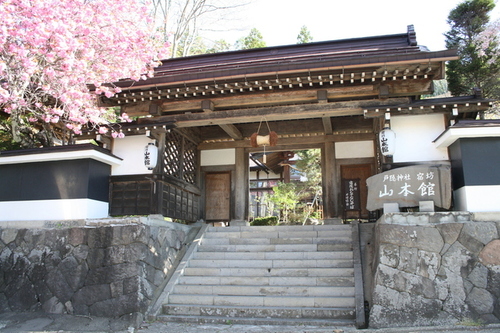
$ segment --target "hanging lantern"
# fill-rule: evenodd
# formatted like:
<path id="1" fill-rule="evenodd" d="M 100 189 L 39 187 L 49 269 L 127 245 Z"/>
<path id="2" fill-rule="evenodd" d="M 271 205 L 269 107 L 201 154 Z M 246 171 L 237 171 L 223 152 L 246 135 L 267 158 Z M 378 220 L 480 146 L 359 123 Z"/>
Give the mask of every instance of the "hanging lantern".
<path id="1" fill-rule="evenodd" d="M 152 170 L 156 167 L 158 158 L 158 149 L 154 143 L 150 143 L 145 147 L 144 156 L 144 163 L 148 170 Z"/>
<path id="2" fill-rule="evenodd" d="M 394 131 L 389 128 L 390 127 L 386 125 L 383 130 L 379 133 L 379 139 L 380 149 L 383 156 L 385 156 L 390 157 L 394 155 L 395 151 L 395 141 L 396 135 Z"/>

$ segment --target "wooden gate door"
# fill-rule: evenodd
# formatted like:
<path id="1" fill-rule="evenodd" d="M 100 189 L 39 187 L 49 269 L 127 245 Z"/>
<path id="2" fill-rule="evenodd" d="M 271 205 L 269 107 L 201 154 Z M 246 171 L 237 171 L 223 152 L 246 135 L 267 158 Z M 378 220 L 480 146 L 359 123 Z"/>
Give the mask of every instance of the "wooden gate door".
<path id="1" fill-rule="evenodd" d="M 341 174 L 342 180 L 351 179 L 359 179 L 359 190 L 360 196 L 361 212 L 360 217 L 365 219 L 369 218 L 369 213 L 366 208 L 367 200 L 367 190 L 366 179 L 373 175 L 371 164 L 358 164 L 356 165 L 341 165 Z M 347 218 L 357 218 L 359 213 L 357 212 L 348 212 Z"/>
<path id="2" fill-rule="evenodd" d="M 206 221 L 230 221 L 230 211 L 231 177 L 230 172 L 222 172 L 220 173 L 207 173 L 205 177 L 205 203 Z"/>

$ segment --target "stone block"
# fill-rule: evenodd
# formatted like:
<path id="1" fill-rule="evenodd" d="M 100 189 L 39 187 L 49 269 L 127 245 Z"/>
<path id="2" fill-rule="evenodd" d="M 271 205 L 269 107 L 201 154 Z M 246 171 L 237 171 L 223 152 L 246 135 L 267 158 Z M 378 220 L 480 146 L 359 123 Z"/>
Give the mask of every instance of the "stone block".
<path id="1" fill-rule="evenodd" d="M 65 306 L 56 298 L 58 297 L 52 297 L 52 298 L 42 304 L 42 308 L 44 312 L 48 313 L 61 314 L 65 312 Z"/>
<path id="2" fill-rule="evenodd" d="M 61 303 L 64 303 L 70 300 L 74 293 L 73 289 L 68 283 L 65 278 L 65 277 L 59 269 L 54 270 L 49 270 L 47 277 L 47 285 L 54 296 L 56 296 Z"/>
<path id="3" fill-rule="evenodd" d="M 343 224 L 343 220 L 339 218 L 328 218 L 323 220 L 324 225 L 339 225 Z"/>
<path id="4" fill-rule="evenodd" d="M 419 211 L 422 212 L 434 212 L 435 210 L 434 205 L 434 201 L 419 201 Z"/>
<path id="5" fill-rule="evenodd" d="M 135 293 L 139 290 L 139 279 L 137 276 L 135 277 L 128 278 L 123 280 L 123 295 Z"/>
<path id="6" fill-rule="evenodd" d="M 417 266 L 416 273 L 421 276 L 428 278 L 432 280 L 436 277 L 440 268 L 441 260 L 440 262 L 441 256 L 434 252 L 430 252 L 419 250 L 418 253 Z"/>
<path id="7" fill-rule="evenodd" d="M 440 232 L 442 236 L 444 241 L 448 244 L 452 244 L 457 240 L 464 225 L 465 224 L 459 223 L 448 223 L 446 224 L 442 224 L 436 225 L 436 227 Z"/>
<path id="8" fill-rule="evenodd" d="M 62 260 L 58 267 L 62 275 L 74 292 L 81 288 L 84 284 L 88 269 L 86 262 L 82 262 L 80 265 L 75 258 L 71 256 L 66 258 Z"/>
<path id="9" fill-rule="evenodd" d="M 384 214 L 391 213 L 396 213 L 400 211 L 399 208 L 399 204 L 397 203 L 384 203 L 383 206 L 383 212 Z"/>
<path id="10" fill-rule="evenodd" d="M 397 268 L 402 271 L 404 271 L 410 273 L 415 273 L 417 268 L 418 249 L 417 248 L 405 247 L 400 247 L 399 258 L 399 263 Z"/>
<path id="11" fill-rule="evenodd" d="M 87 230 L 89 229 L 81 228 L 70 228 L 69 230 L 68 239 L 68 243 L 74 246 L 82 245 L 87 243 L 87 234 L 88 236 Z"/>
<path id="12" fill-rule="evenodd" d="M 124 315 L 142 311 L 145 309 L 145 304 L 139 300 L 137 296 L 133 294 L 129 294 L 116 298 L 108 299 L 101 301 L 95 303 L 89 306 L 89 314 L 94 316 L 105 317 L 119 317 Z"/>
<path id="13" fill-rule="evenodd" d="M 18 230 L 16 229 L 3 229 L 2 231 L 1 229 L 0 240 L 6 245 L 7 245 L 14 241 L 16 239 L 18 232 Z"/>
<path id="14" fill-rule="evenodd" d="M 87 259 L 87 257 L 89 253 L 89 247 L 86 245 L 79 245 L 74 248 L 72 252 L 73 256 L 80 262 Z"/>
<path id="15" fill-rule="evenodd" d="M 444 245 L 444 242 L 438 230 L 435 228 L 420 226 L 407 226 L 383 224 L 379 226 L 380 243 L 388 243 L 400 246 L 411 247 L 415 247 L 427 251 L 439 253 Z"/>
<path id="16" fill-rule="evenodd" d="M 466 267 L 473 258 L 471 252 L 460 243 L 456 241 L 450 248 L 447 252 L 442 255 L 442 265 L 448 269 L 449 271 L 453 272 L 458 275 L 461 275 L 462 267 Z"/>
<path id="17" fill-rule="evenodd" d="M 119 280 L 121 281 L 117 281 L 110 283 L 110 289 L 111 297 L 114 298 L 118 297 L 124 294 L 124 285 L 123 280 Z"/>
<path id="18" fill-rule="evenodd" d="M 397 267 L 399 263 L 400 255 L 399 250 L 399 246 L 391 244 L 381 244 L 380 246 L 380 250 L 379 257 L 380 263 L 393 268 Z"/>
<path id="19" fill-rule="evenodd" d="M 109 284 L 102 284 L 98 285 L 85 286 L 76 292 L 72 300 L 74 304 L 84 304 L 88 306 L 101 301 L 106 300 L 111 298 L 111 290 Z"/>
<path id="20" fill-rule="evenodd" d="M 86 285 L 101 284 L 108 284 L 114 281 L 120 280 L 139 275 L 138 265 L 135 263 L 123 263 L 116 265 L 101 267 L 89 270 L 86 280 Z"/>
<path id="21" fill-rule="evenodd" d="M 475 222 L 471 223 L 466 223 L 461 233 L 465 233 L 469 235 L 473 238 L 479 241 L 484 245 L 488 244 L 490 242 L 495 239 L 499 239 L 499 234 L 495 223 L 483 222 Z"/>
<path id="22" fill-rule="evenodd" d="M 473 237 L 468 233 L 462 230 L 462 231 L 457 241 L 461 244 L 470 251 L 470 252 L 476 254 L 474 255 L 479 255 L 479 254 L 484 247 L 484 244 L 480 241 Z"/>
<path id="23" fill-rule="evenodd" d="M 148 240 L 148 233 L 145 226 L 141 225 L 126 225 L 128 226 L 113 227 L 111 232 L 112 234 L 112 243 L 109 245 L 127 245 L 135 242 L 139 242 L 147 244 Z"/>
<path id="24" fill-rule="evenodd" d="M 483 265 L 479 263 L 476 266 L 468 276 L 468 280 L 476 287 L 485 289 L 486 287 L 487 289 L 488 279 L 488 268 Z"/>
<path id="25" fill-rule="evenodd" d="M 383 265 L 379 265 L 376 273 L 375 274 L 374 281 L 375 285 L 384 287 L 399 291 L 406 291 L 406 279 L 407 281 L 406 273 L 400 272 L 399 270 Z"/>
<path id="26" fill-rule="evenodd" d="M 487 290 L 493 294 L 498 300 L 499 311 L 500 309 L 500 270 L 490 270 L 488 275 Z"/>
<path id="27" fill-rule="evenodd" d="M 87 244 L 91 249 L 106 248 L 112 245 L 112 227 L 97 227 L 95 228 L 89 228 L 87 234 L 88 239 Z"/>
<path id="28" fill-rule="evenodd" d="M 32 311 L 36 309 L 39 304 L 37 296 L 33 285 L 28 281 L 24 279 L 24 283 L 17 289 L 12 291 L 10 295 L 5 294 L 8 299 L 8 304 L 11 311 L 20 312 L 28 311 Z"/>
<path id="29" fill-rule="evenodd" d="M 8 304 L 8 300 L 4 293 L 0 293 L 0 313 L 8 312 L 12 311 L 11 310 Z"/>
<path id="30" fill-rule="evenodd" d="M 466 299 L 466 303 L 469 305 L 472 310 L 480 315 L 493 313 L 494 307 L 494 298 L 487 290 L 480 288 L 474 287 Z"/>
<path id="31" fill-rule="evenodd" d="M 479 257 L 481 261 L 484 265 L 491 266 L 500 266 L 500 240 L 496 239 L 488 243 L 481 251 L 479 255 Z"/>

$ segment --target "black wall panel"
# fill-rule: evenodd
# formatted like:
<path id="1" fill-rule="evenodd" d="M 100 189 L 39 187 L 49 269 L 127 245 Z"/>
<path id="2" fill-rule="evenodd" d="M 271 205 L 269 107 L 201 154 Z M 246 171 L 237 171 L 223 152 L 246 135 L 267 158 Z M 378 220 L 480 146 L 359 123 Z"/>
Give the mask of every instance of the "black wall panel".
<path id="1" fill-rule="evenodd" d="M 63 199 L 73 199 L 86 198 L 108 202 L 109 176 L 112 168 L 108 165 L 91 159 L 80 159 L 78 160 L 56 161 L 17 164 L 0 166 L 0 201 L 44 200 Z"/>
<path id="2" fill-rule="evenodd" d="M 500 138 L 493 137 L 491 138 L 470 138 L 460 139 L 451 145 L 449 149 L 452 166 L 453 188 L 457 189 L 463 186 L 494 185 L 500 185 Z"/>

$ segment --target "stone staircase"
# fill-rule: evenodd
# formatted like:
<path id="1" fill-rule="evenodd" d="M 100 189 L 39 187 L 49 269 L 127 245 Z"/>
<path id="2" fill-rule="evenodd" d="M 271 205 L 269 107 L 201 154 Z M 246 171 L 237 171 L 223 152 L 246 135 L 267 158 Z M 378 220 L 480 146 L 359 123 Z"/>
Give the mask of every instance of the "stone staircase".
<path id="1" fill-rule="evenodd" d="M 200 243 L 182 269 L 167 295 L 163 305 L 159 320 L 207 323 L 275 324 L 334 325 L 354 325 L 355 317 L 355 293 L 351 225 L 323 225 L 321 226 L 233 227 L 208 227 Z"/>

